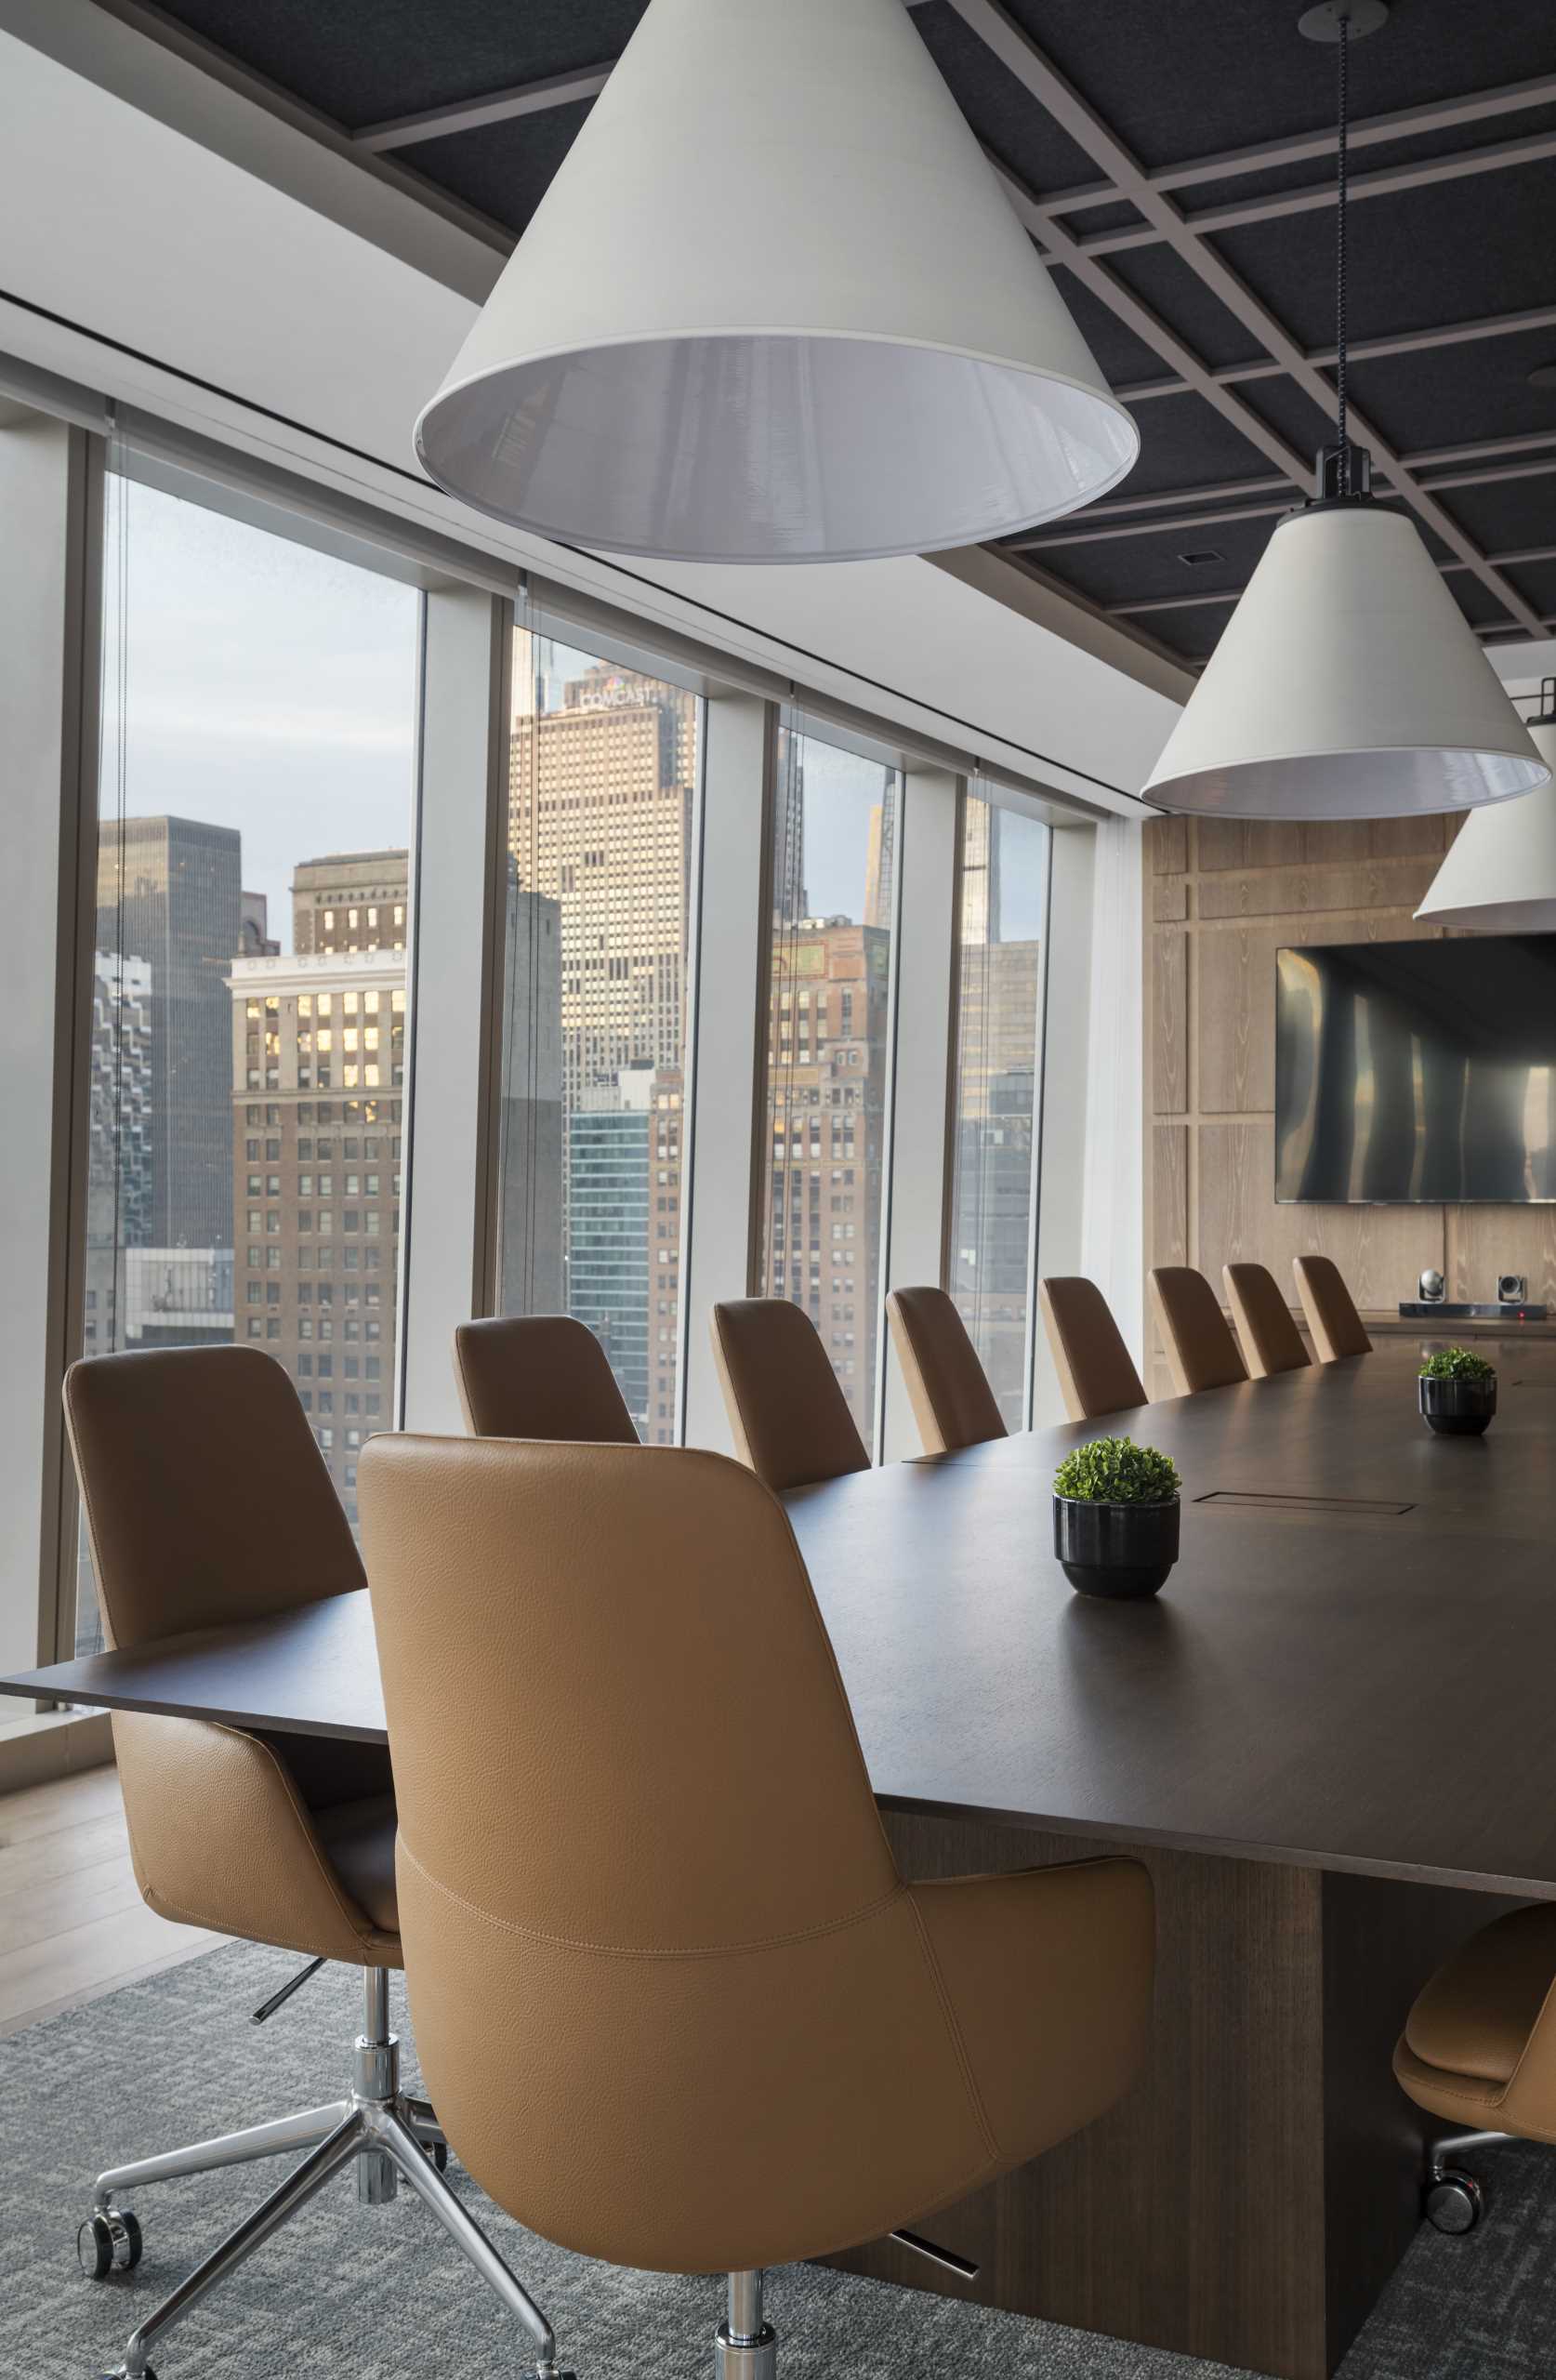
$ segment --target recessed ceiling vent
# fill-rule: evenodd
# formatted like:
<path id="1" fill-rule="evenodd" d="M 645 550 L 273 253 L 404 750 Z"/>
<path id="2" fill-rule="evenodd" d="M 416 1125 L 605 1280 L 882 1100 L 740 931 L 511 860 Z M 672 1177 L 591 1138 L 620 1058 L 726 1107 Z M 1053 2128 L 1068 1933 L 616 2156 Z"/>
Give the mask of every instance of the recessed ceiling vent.
<path id="1" fill-rule="evenodd" d="M 1207 548 L 1181 551 L 1178 558 L 1185 566 L 1196 569 L 1224 562 L 1225 558 L 1221 550 Z"/>

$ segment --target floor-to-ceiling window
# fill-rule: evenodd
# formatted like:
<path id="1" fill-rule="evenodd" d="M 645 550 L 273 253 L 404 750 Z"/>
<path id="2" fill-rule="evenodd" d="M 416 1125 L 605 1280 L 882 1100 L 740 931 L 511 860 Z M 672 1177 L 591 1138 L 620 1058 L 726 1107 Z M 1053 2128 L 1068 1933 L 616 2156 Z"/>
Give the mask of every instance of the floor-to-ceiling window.
<path id="1" fill-rule="evenodd" d="M 106 483 L 102 705 L 92 972 L 90 1120 L 83 1308 L 84 1353 L 253 1342 L 287 1367 L 347 1512 L 354 1520 L 357 1458 L 365 1436 L 392 1424 L 400 1222 L 405 1169 L 404 1086 L 419 595 L 409 586 L 112 471 Z M 77 1635 L 92 1643 L 98 1617 L 84 1550 Z M 254 1495 L 268 1493 L 262 1448 L 255 1448 Z"/>
<path id="2" fill-rule="evenodd" d="M 700 699 L 671 681 L 615 664 L 529 623 L 515 629 L 509 750 L 497 1300 L 501 1314 L 571 1313 L 600 1338 L 641 1437 L 666 1445 L 677 1435 L 692 888 L 701 726 Z"/>
<path id="3" fill-rule="evenodd" d="M 1048 927 L 1050 829 L 1041 822 L 989 798 L 990 788 L 975 780 L 965 794 L 961 826 L 958 985 L 949 1276 L 948 1283 L 1010 1429 L 1023 1426 L 1028 1369 L 1029 1316 L 1036 1219 L 1035 1210 L 1036 1126 L 1040 1106 L 1043 963 Z"/>
<path id="4" fill-rule="evenodd" d="M 897 771 L 818 737 L 792 720 L 780 730 L 771 870 L 771 929 L 761 1276 L 765 1292 L 798 1304 L 814 1322 L 866 1444 L 874 1442 L 876 1372 L 881 1305 L 881 1235 L 899 780 Z"/>

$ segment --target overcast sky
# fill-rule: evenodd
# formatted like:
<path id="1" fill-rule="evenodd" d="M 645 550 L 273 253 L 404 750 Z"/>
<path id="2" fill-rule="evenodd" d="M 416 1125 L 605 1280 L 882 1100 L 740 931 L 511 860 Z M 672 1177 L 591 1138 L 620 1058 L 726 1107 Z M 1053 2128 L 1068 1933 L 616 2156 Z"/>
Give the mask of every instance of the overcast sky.
<path id="1" fill-rule="evenodd" d="M 414 751 L 417 590 L 134 483 L 110 481 L 101 813 L 115 813 L 121 768 L 126 815 L 176 813 L 235 826 L 242 832 L 244 887 L 268 894 L 270 933 L 291 949 L 290 879 L 297 861 L 340 850 L 404 847 L 409 840 Z"/>

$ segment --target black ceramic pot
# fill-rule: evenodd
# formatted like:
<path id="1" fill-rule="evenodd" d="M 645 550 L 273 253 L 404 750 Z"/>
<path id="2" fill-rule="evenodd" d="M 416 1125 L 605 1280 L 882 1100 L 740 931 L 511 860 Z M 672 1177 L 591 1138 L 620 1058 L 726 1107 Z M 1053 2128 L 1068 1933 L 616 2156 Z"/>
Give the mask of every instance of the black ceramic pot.
<path id="1" fill-rule="evenodd" d="M 1057 1494 L 1053 1498 L 1054 1550 L 1070 1583 L 1080 1593 L 1117 1599 L 1147 1597 L 1155 1593 L 1166 1580 L 1180 1553 L 1180 1501 L 1153 1503 L 1116 1503 L 1068 1499 Z"/>
<path id="2" fill-rule="evenodd" d="M 1418 1383 L 1420 1411 L 1432 1431 L 1444 1435 L 1480 1435 L 1485 1431 L 1497 1409 L 1497 1382 L 1495 1375 L 1482 1380 L 1419 1377 Z"/>

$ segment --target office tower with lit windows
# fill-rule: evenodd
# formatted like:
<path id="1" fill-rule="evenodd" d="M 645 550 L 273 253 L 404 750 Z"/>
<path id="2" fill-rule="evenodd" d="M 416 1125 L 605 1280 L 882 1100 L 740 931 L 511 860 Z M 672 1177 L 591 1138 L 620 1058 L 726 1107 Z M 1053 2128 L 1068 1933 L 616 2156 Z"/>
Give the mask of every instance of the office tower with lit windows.
<path id="1" fill-rule="evenodd" d="M 886 1118 L 887 1019 L 890 935 L 877 926 L 817 918 L 788 927 L 774 939 L 769 1054 L 771 1114 L 767 1209 L 768 1279 L 771 1292 L 802 1306 L 816 1326 L 867 1444 L 872 1437 L 878 1295 L 878 1234 Z"/>
<path id="2" fill-rule="evenodd" d="M 291 1373 L 348 1514 L 354 1521 L 357 1459 L 364 1437 L 391 1424 L 402 1153 L 405 964 L 402 952 L 335 951 L 238 960 L 230 966 L 230 1092 L 235 1177 L 234 1336 L 265 1346 Z"/>
<path id="3" fill-rule="evenodd" d="M 300 862 L 294 870 L 292 885 L 294 949 L 300 956 L 327 951 L 405 950 L 409 910 L 408 854 L 404 848 L 327 855 Z"/>
<path id="4" fill-rule="evenodd" d="M 96 937 L 99 950 L 142 961 L 150 970 L 148 1090 L 150 1167 L 149 1245 L 218 1249 L 231 1245 L 231 1204 L 228 970 L 243 941 L 243 901 L 240 836 L 233 828 L 165 814 L 127 819 L 104 828 L 99 851 Z"/>
<path id="5" fill-rule="evenodd" d="M 586 1091 L 608 1090 L 626 1067 L 680 1065 L 685 1029 L 685 971 L 692 796 L 693 697 L 676 687 L 602 665 L 564 684 L 562 707 L 517 716 L 510 746 L 509 843 L 521 886 L 560 905 L 563 1100 L 570 1117 Z"/>

